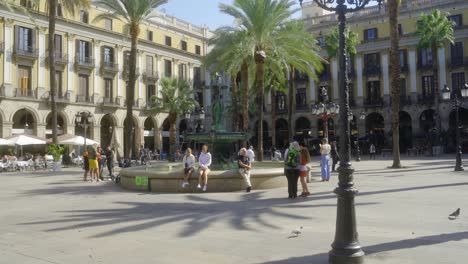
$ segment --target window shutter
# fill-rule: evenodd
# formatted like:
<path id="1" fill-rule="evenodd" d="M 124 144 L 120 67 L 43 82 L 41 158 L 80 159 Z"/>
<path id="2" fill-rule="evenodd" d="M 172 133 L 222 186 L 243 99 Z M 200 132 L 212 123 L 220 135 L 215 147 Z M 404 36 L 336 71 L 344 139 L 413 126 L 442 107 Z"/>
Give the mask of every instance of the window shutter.
<path id="1" fill-rule="evenodd" d="M 75 40 L 76 46 L 75 54 L 78 60 L 79 54 L 79 47 L 80 41 L 79 40 Z"/>
<path id="2" fill-rule="evenodd" d="M 19 26 L 17 25 L 15 25 L 14 29 L 15 33 L 14 33 L 15 35 L 14 50 L 18 50 L 19 46 L 20 46 L 19 43 Z"/>
<path id="3" fill-rule="evenodd" d="M 89 48 L 88 47 L 88 52 L 87 56 L 88 58 L 92 58 L 93 56 L 93 46 L 91 42 L 86 42 L 89 44 L 87 44 Z"/>
<path id="4" fill-rule="evenodd" d="M 378 39 L 378 29 L 377 28 L 373 29 L 375 30 L 375 39 Z"/>
<path id="5" fill-rule="evenodd" d="M 36 46 L 36 34 L 37 30 L 33 29 L 31 31 L 31 48 L 32 50 L 30 51 L 35 52 Z"/>
<path id="6" fill-rule="evenodd" d="M 368 30 L 364 30 L 364 40 L 368 40 Z"/>

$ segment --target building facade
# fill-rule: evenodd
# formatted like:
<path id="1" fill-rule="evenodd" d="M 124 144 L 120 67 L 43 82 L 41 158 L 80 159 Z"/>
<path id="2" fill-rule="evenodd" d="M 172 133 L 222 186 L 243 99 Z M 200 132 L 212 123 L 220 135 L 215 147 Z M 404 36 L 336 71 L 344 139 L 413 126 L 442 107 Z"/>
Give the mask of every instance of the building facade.
<path id="1" fill-rule="evenodd" d="M 440 117 L 443 143 L 447 150 L 453 149 L 455 137 L 449 137 L 454 133 L 455 123 L 454 111 L 449 103 L 435 98 L 440 97 L 440 90 L 446 85 L 455 90 L 461 89 L 465 84 L 468 71 L 468 2 L 464 0 L 402 0 L 399 17 L 401 86 L 400 141 L 403 150 L 419 147 L 428 140 L 428 135 L 436 129 L 436 119 Z M 391 147 L 391 108 L 389 72 L 389 23 L 388 12 L 384 3 L 383 7 L 371 6 L 347 16 L 350 29 L 358 34 L 360 43 L 357 47 L 357 55 L 351 58 L 349 71 L 351 93 L 350 98 L 351 110 L 354 115 L 351 125 L 353 138 L 375 137 L 379 148 Z M 331 99 L 338 104 L 338 64 L 336 59 L 331 59 L 316 81 L 298 73 L 295 78 L 296 90 L 293 111 L 293 125 L 287 122 L 287 95 L 280 93 L 266 96 L 266 112 L 264 127 L 268 128 L 266 145 L 273 144 L 281 148 L 287 141 L 288 129 L 294 129 L 297 135 L 308 135 L 313 138 L 323 137 L 323 121 L 315 119 L 311 114 L 311 104 L 322 101 L 322 94 L 325 90 Z M 417 49 L 419 38 L 415 33 L 417 21 L 422 13 L 430 13 L 434 8 L 449 13 L 449 19 L 455 22 L 454 30 L 455 42 L 439 49 L 437 54 L 432 55 L 430 50 Z M 308 30 L 317 37 L 320 46 L 325 47 L 325 36 L 330 30 L 338 25 L 336 14 L 324 14 L 316 16 L 318 11 L 313 1 L 304 3 L 303 18 Z M 432 67 L 433 56 L 438 56 L 438 79 L 439 87 L 434 87 Z M 329 120 L 329 133 L 332 138 L 337 132 L 338 117 Z M 468 128 L 468 111 L 463 109 L 460 115 L 464 126 Z M 271 100 L 275 100 L 276 120 L 271 120 Z M 366 116 L 365 120 L 360 120 L 359 115 L 364 112 Z M 275 140 L 271 137 L 273 128 L 276 132 Z M 468 147 L 466 135 L 464 137 L 465 147 Z M 252 120 L 252 127 L 256 127 L 256 120 Z M 326 58 L 325 51 L 322 55 Z"/>
<path id="2" fill-rule="evenodd" d="M 98 14 L 109 11 L 93 4 L 89 10 L 80 10 L 74 15 L 68 14 L 58 6 L 55 40 L 55 62 L 50 62 L 47 57 L 48 47 L 48 19 L 46 11 L 46 1 L 41 1 L 36 7 L 29 0 L 18 0 L 16 4 L 28 7 L 36 21 L 31 21 L 28 16 L 0 8 L 0 84 L 0 137 L 6 137 L 17 134 L 30 134 L 42 137 L 51 137 L 51 116 L 49 98 L 49 83 L 56 80 L 57 86 L 57 97 L 59 134 L 71 134 L 84 135 L 84 129 L 76 124 L 75 117 L 78 112 L 86 111 L 93 114 L 93 120 L 86 132 L 87 137 L 99 141 L 103 147 L 112 144 L 123 147 L 123 133 L 126 122 L 126 104 L 131 103 L 134 107 L 134 145 L 146 144 L 149 148 L 161 148 L 166 135 L 163 131 L 164 113 L 154 116 L 146 113 L 147 103 L 153 95 L 158 95 L 160 77 L 175 77 L 189 81 L 201 106 L 211 101 L 204 88 L 205 75 L 210 76 L 202 67 L 202 59 L 208 50 L 207 41 L 211 34 L 207 28 L 195 26 L 185 21 L 155 11 L 155 17 L 145 22 L 141 26 L 137 59 L 137 79 L 134 102 L 127 102 L 125 98 L 129 69 L 130 40 L 124 33 L 124 26 L 121 21 L 104 20 L 95 24 L 93 20 Z M 56 67 L 55 80 L 49 79 L 49 63 L 55 63 Z"/>

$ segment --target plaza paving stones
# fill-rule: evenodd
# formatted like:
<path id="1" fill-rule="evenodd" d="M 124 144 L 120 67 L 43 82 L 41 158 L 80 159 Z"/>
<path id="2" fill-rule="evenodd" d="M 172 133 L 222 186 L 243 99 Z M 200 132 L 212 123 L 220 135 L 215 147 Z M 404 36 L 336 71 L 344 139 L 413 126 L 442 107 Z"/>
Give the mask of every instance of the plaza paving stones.
<path id="1" fill-rule="evenodd" d="M 328 184 L 317 180 L 319 168 L 317 159 L 313 171 L 315 180 L 310 183 L 311 197 L 288 201 L 285 188 L 262 191 L 227 193 L 162 194 L 129 192 L 122 190 L 112 182 L 93 183 L 81 181 L 81 171 L 76 167 L 57 174 L 50 172 L 0 173 L 0 263 L 10 264 L 49 263 L 77 264 L 90 263 L 204 263 L 327 263 L 327 254 L 334 237 L 336 212 L 336 198 L 332 191 L 338 181 L 335 173 Z M 366 263 L 438 263 L 468 263 L 468 172 L 453 172 L 454 156 L 445 156 L 435 159 L 403 160 L 404 169 L 395 170 L 387 169 L 392 160 L 363 161 L 355 164 L 355 183 L 361 194 L 356 198 L 359 239 L 366 253 Z M 295 238 L 288 238 L 290 231 L 301 226 L 305 227 L 302 234 Z M 451 222 L 447 216 L 460 206 L 462 215 Z"/>

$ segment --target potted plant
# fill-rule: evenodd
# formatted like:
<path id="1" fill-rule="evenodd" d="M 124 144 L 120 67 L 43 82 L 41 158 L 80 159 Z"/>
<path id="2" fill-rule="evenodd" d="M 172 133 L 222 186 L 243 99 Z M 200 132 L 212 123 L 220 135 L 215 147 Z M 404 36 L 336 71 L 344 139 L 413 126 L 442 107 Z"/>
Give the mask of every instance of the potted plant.
<path id="1" fill-rule="evenodd" d="M 53 156 L 54 162 L 53 171 L 61 171 L 61 164 L 60 157 L 63 155 L 65 148 L 57 144 L 50 144 L 52 145 L 48 145 L 48 152 Z"/>

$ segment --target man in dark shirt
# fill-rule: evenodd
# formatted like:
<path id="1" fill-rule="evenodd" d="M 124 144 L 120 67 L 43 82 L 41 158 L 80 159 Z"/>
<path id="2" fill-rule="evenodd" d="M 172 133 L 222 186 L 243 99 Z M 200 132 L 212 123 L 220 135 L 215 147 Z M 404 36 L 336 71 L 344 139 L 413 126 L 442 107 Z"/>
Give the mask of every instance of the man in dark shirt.
<path id="1" fill-rule="evenodd" d="M 251 163 L 250 159 L 247 155 L 247 150 L 246 148 L 242 148 L 239 153 L 238 160 L 239 172 L 244 179 L 246 183 L 246 192 L 250 192 L 251 190 L 250 173 L 251 167 Z"/>
<path id="2" fill-rule="evenodd" d="M 106 154 L 105 152 L 106 158 L 106 164 L 109 172 L 109 176 L 112 178 L 113 178 L 113 174 L 114 158 L 114 153 L 110 146 L 108 146 L 107 149 Z"/>
<path id="3" fill-rule="evenodd" d="M 333 172 L 337 171 L 335 169 L 336 165 L 340 159 L 339 154 L 337 150 L 336 141 L 333 141 L 332 144 L 331 151 L 332 161 L 333 159 L 332 166 L 332 172 Z"/>

